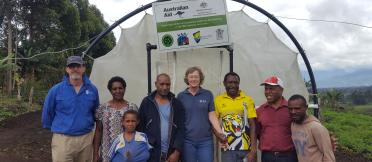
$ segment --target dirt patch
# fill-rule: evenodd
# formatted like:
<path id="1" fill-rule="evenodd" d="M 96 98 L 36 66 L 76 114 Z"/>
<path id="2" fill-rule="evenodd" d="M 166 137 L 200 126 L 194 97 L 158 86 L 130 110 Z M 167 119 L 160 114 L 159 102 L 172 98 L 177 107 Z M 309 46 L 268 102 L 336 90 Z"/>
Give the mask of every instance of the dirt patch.
<path id="1" fill-rule="evenodd" d="M 348 153 L 339 151 L 335 153 L 336 159 L 337 162 L 371 162 L 372 160 L 372 159 L 368 159 L 364 157 L 361 155 L 357 155 L 350 153 Z"/>
<path id="2" fill-rule="evenodd" d="M 9 162 L 47 162 L 51 161 L 51 157 L 50 144 L 52 135 L 49 130 L 41 129 L 41 112 L 37 111 L 21 115 L 17 117 L 8 119 L 4 121 L 0 122 L 0 161 Z M 336 152 L 336 162 L 369 162 L 372 160 L 369 160 L 360 155 L 353 155 L 349 153 L 340 152 Z"/>
<path id="3" fill-rule="evenodd" d="M 41 128 L 41 112 L 33 112 L 21 115 L 17 117 L 8 119 L 0 123 L 0 157 L 1 161 L 16 162 L 46 162 L 51 161 L 51 154 L 50 149 L 51 135 L 50 131 Z"/>

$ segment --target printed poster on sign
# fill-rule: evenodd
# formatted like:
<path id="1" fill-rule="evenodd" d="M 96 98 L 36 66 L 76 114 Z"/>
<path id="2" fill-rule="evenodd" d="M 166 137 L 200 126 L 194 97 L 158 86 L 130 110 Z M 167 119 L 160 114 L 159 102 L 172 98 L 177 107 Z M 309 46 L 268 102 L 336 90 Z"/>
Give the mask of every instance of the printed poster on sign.
<path id="1" fill-rule="evenodd" d="M 226 7 L 225 0 L 171 0 L 173 1 L 159 2 L 153 2 L 153 9 L 157 34 L 157 41 L 158 49 L 162 51 L 172 51 L 183 50 L 193 48 L 211 47 L 215 46 L 228 45 L 230 44 L 226 12 Z"/>

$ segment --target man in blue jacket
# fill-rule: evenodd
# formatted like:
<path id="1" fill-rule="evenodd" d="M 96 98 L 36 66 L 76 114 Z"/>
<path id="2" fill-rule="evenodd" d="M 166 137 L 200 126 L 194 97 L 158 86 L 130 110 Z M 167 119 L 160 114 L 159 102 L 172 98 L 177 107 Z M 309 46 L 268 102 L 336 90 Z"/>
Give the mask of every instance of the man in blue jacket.
<path id="1" fill-rule="evenodd" d="M 83 162 L 88 162 L 92 161 L 92 156 L 93 148 L 92 143 L 94 135 L 93 126 L 94 128 L 94 113 L 99 104 L 98 92 L 95 86 L 90 81 L 86 75 L 84 75 L 85 69 L 84 62 L 80 56 L 72 56 L 67 59 L 66 76 L 64 76 L 63 81 L 55 85 L 50 89 L 43 105 L 42 120 L 42 124 L 43 128 L 50 129 L 53 133 L 52 141 L 51 145 L 52 149 L 52 158 L 54 162 L 64 161 Z"/>
<path id="2" fill-rule="evenodd" d="M 183 148 L 185 128 L 185 114 L 184 109 L 180 101 L 176 99 L 174 94 L 170 92 L 170 88 L 171 84 L 169 75 L 162 73 L 157 76 L 155 84 L 156 90 L 148 96 L 143 99 L 139 109 L 140 119 L 140 123 L 138 127 L 138 130 L 145 133 L 148 137 L 149 143 L 153 148 L 150 152 L 150 157 L 149 162 L 178 162 Z"/>

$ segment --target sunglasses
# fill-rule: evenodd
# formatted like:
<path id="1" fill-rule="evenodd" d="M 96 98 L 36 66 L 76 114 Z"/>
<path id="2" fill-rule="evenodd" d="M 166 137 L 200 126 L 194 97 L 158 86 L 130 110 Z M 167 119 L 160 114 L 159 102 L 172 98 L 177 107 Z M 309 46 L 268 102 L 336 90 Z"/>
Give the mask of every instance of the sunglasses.
<path id="1" fill-rule="evenodd" d="M 82 65 L 73 63 L 73 64 L 68 65 L 67 67 L 70 68 L 78 68 L 82 67 Z"/>

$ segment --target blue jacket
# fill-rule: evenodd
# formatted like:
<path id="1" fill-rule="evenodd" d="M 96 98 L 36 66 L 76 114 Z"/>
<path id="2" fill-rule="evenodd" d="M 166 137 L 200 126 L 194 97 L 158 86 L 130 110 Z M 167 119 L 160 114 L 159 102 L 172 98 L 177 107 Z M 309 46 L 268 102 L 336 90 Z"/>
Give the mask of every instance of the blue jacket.
<path id="1" fill-rule="evenodd" d="M 149 144 L 154 148 L 150 150 L 150 157 L 149 162 L 160 162 L 161 146 L 161 141 L 160 118 L 159 113 L 158 106 L 155 100 L 156 90 L 148 96 L 143 99 L 139 109 L 140 118 L 140 122 L 138 128 L 139 131 L 144 133 L 147 135 Z M 169 93 L 168 97 L 171 105 L 170 124 L 169 142 L 168 157 L 175 149 L 182 153 L 184 141 L 185 127 L 185 114 L 184 109 L 182 103 L 175 98 L 174 94 Z"/>
<path id="2" fill-rule="evenodd" d="M 90 81 L 87 76 L 83 75 L 83 84 L 79 92 L 80 93 L 76 93 L 72 85 L 70 84 L 68 76 L 64 77 L 63 81 L 55 85 L 49 90 L 48 94 L 45 99 L 43 107 L 42 118 L 42 127 L 45 128 L 50 129 L 53 133 L 57 133 L 74 136 L 83 135 L 87 133 L 91 132 L 94 126 L 94 115 L 95 111 L 99 104 L 99 98 L 97 89 Z"/>

